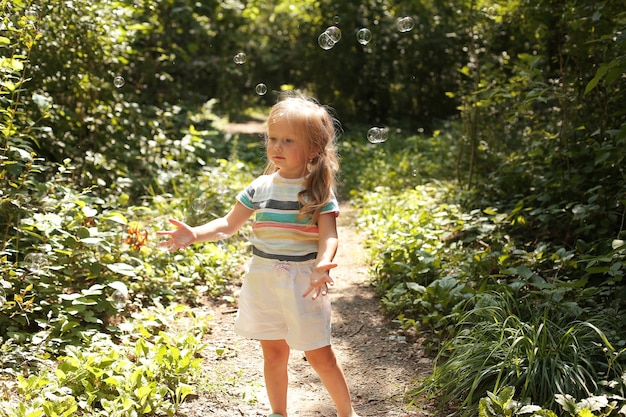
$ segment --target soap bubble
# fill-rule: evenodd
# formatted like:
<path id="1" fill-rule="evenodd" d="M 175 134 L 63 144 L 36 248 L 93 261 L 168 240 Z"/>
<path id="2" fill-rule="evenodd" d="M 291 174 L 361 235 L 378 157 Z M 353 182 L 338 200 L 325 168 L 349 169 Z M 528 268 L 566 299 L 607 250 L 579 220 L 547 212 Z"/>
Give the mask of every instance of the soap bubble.
<path id="1" fill-rule="evenodd" d="M 488 18 L 495 19 L 498 17 L 499 13 L 497 5 L 496 5 L 489 7 L 484 11 Z"/>
<path id="2" fill-rule="evenodd" d="M 329 26 L 324 32 L 319 35 L 318 39 L 318 43 L 321 48 L 325 50 L 329 50 L 341 39 L 342 35 L 340 29 L 335 26 Z"/>
<path id="3" fill-rule="evenodd" d="M 362 28 L 358 30 L 356 35 L 357 39 L 358 42 L 363 45 L 367 45 L 371 40 L 372 38 L 372 34 L 370 30 L 366 28 Z"/>
<path id="4" fill-rule="evenodd" d="M 336 25 L 340 23 L 341 19 L 337 14 L 333 19 L 333 23 Z"/>
<path id="5" fill-rule="evenodd" d="M 206 208 L 206 202 L 204 198 L 198 197 L 193 200 L 191 204 L 192 209 L 196 212 L 204 212 Z"/>
<path id="6" fill-rule="evenodd" d="M 368 130 L 367 134 L 367 138 L 369 142 L 377 144 L 377 143 L 381 143 L 385 142 L 388 138 L 388 129 L 386 128 L 377 127 L 373 127 Z"/>
<path id="7" fill-rule="evenodd" d="M 39 18 L 39 14 L 36 10 L 30 9 L 25 12 L 25 15 L 28 20 L 32 22 L 33 21 L 37 21 Z"/>
<path id="8" fill-rule="evenodd" d="M 115 290 L 111 296 L 111 302 L 114 307 L 118 310 L 119 310 L 123 309 L 128 301 L 128 295 L 123 292 L 119 290 Z"/>
<path id="9" fill-rule="evenodd" d="M 124 86 L 125 82 L 125 79 L 121 76 L 117 75 L 119 76 L 114 77 L 113 82 L 113 83 L 116 88 L 120 88 Z"/>
<path id="10" fill-rule="evenodd" d="M 258 83 L 255 89 L 256 93 L 256 94 L 261 96 L 266 94 L 267 92 L 267 87 L 264 83 Z"/>
<path id="11" fill-rule="evenodd" d="M 24 263 L 27 269 L 34 273 L 42 273 L 44 268 L 47 266 L 48 262 L 45 255 L 41 253 L 29 253 L 24 259 Z"/>
<path id="12" fill-rule="evenodd" d="M 414 26 L 414 21 L 412 17 L 408 16 L 404 17 L 402 17 L 397 19 L 396 24 L 397 30 L 400 32 L 408 32 L 412 30 Z"/>
<path id="13" fill-rule="evenodd" d="M 233 60 L 236 64 L 241 65 L 245 63 L 247 58 L 245 53 L 243 52 L 238 52 L 233 58 Z"/>

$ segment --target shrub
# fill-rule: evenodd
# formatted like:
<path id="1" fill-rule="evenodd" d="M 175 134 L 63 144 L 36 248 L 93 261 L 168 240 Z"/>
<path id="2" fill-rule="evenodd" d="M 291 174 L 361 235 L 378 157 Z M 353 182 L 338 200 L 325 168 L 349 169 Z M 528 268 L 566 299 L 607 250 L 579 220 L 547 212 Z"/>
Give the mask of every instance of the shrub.
<path id="1" fill-rule="evenodd" d="M 478 298 L 475 307 L 468 312 L 459 324 L 460 329 L 453 338 L 446 342 L 437 357 L 437 363 L 432 375 L 423 382 L 420 388 L 421 392 L 436 393 L 438 404 L 455 404 L 460 415 L 473 415 L 480 400 L 490 390 L 495 392 L 506 386 L 515 387 L 522 398 L 529 398 L 536 404 L 549 408 L 554 406 L 557 394 L 586 398 L 602 391 L 604 381 L 619 381 L 625 369 L 623 353 L 615 348 L 601 328 L 608 329 L 613 327 L 607 317 L 594 317 L 584 321 L 577 320 L 547 305 L 542 306 L 524 307 L 513 297 L 501 294 L 486 294 Z"/>

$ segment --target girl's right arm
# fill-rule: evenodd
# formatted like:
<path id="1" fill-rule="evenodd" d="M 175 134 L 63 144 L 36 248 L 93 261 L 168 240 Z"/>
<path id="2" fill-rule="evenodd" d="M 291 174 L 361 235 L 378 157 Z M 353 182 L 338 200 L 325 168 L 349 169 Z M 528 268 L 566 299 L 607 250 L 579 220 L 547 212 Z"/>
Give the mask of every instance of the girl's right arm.
<path id="1" fill-rule="evenodd" d="M 230 212 L 223 217 L 211 221 L 203 225 L 192 227 L 182 222 L 175 219 L 169 219 L 170 223 L 178 228 L 172 231 L 158 231 L 157 234 L 162 235 L 169 236 L 169 239 L 159 244 L 159 246 L 168 247 L 170 251 L 174 251 L 178 249 L 182 251 L 188 246 L 193 243 L 219 240 L 226 236 L 230 236 L 236 233 L 252 215 L 253 211 L 249 209 L 239 202 L 237 202 Z"/>

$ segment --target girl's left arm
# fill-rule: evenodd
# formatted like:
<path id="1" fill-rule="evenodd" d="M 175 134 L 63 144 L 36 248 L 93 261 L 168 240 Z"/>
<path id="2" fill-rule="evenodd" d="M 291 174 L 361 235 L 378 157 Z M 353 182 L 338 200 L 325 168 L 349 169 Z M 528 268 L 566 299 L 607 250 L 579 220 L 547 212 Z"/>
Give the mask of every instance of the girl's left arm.
<path id="1" fill-rule="evenodd" d="M 327 213 L 319 216 L 318 221 L 319 240 L 318 247 L 318 255 L 316 259 L 316 264 L 311 274 L 309 287 L 302 296 L 305 297 L 312 293 L 312 300 L 316 299 L 320 295 L 325 296 L 328 292 L 328 285 L 335 285 L 329 274 L 330 269 L 337 267 L 337 264 L 333 262 L 338 246 L 338 237 L 335 213 Z"/>

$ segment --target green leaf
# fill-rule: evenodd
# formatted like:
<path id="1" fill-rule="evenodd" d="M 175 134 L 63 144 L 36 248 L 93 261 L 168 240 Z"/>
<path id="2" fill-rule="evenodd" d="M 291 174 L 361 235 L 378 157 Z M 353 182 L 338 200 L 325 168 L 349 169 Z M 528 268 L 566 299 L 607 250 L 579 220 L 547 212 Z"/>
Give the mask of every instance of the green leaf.
<path id="1" fill-rule="evenodd" d="M 118 212 L 112 212 L 110 213 L 105 214 L 101 217 L 105 220 L 109 220 L 120 224 L 127 225 L 128 223 L 128 219 L 122 214 Z"/>
<path id="2" fill-rule="evenodd" d="M 113 264 L 109 264 L 108 263 L 107 268 L 112 271 L 119 274 L 131 277 L 135 277 L 136 275 L 133 266 L 130 265 L 125 263 L 115 263 Z"/>
<path id="3" fill-rule="evenodd" d="M 141 403 L 143 403 L 147 400 L 154 390 L 155 386 L 155 383 L 149 383 L 151 384 L 144 385 L 138 388 L 133 392 L 137 396 Z"/>
<path id="4" fill-rule="evenodd" d="M 615 66 L 615 60 L 607 64 L 605 63 L 600 65 L 594 77 L 587 85 L 584 92 L 585 95 L 594 89 L 603 78 L 607 77 L 607 85 L 614 81 L 615 77 L 616 77 L 615 70 L 618 70 L 618 73 L 621 74 L 620 68 Z M 609 81 L 607 73 L 611 72 L 611 78 Z"/>
<path id="5" fill-rule="evenodd" d="M 4 58 L 0 58 L 0 68 L 7 68 L 17 72 L 23 70 L 24 68 L 24 64 L 22 60 L 18 59 L 3 57 Z M 9 81 L 5 81 L 6 84 Z M 9 88 L 8 85 L 7 88 Z"/>
<path id="6" fill-rule="evenodd" d="M 411 290 L 422 294 L 425 293 L 426 293 L 426 287 L 414 282 L 407 282 L 406 284 L 407 288 Z"/>
<path id="7" fill-rule="evenodd" d="M 115 281 L 108 284 L 109 287 L 114 289 L 118 291 L 124 295 L 124 296 L 128 296 L 128 288 L 124 282 L 119 281 Z"/>

